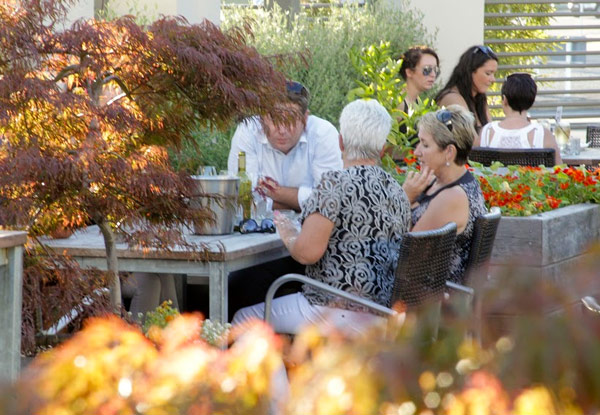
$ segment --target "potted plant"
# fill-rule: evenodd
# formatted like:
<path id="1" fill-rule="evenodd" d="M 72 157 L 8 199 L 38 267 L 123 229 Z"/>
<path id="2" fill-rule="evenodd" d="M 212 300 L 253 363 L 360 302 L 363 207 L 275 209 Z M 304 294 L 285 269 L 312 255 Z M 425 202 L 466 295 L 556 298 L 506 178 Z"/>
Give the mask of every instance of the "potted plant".
<path id="1" fill-rule="evenodd" d="M 524 267 L 542 272 L 550 277 L 561 279 L 568 283 L 568 269 L 585 258 L 589 246 L 600 240 L 600 192 L 599 169 L 588 170 L 583 166 L 577 167 L 557 166 L 552 169 L 541 167 L 510 166 L 501 169 L 502 165 L 498 163 L 486 168 L 478 163 L 472 163 L 477 170 L 482 191 L 488 207 L 499 206 L 503 214 L 497 233 L 491 260 L 492 269 L 505 266 L 517 258 L 521 258 Z"/>

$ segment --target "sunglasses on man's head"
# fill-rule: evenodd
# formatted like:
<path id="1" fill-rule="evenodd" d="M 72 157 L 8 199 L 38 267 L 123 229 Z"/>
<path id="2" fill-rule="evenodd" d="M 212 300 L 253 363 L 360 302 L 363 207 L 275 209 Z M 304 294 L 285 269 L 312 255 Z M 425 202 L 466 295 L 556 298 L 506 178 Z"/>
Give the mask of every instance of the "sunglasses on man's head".
<path id="1" fill-rule="evenodd" d="M 253 219 L 247 219 L 241 222 L 239 226 L 239 231 L 241 234 L 256 233 L 275 233 L 276 229 L 275 225 L 272 219 L 266 218 L 261 221 L 260 225 Z"/>
<path id="2" fill-rule="evenodd" d="M 496 55 L 494 51 L 488 46 L 484 45 L 480 45 L 476 46 L 472 53 L 475 54 L 479 52 L 480 52 L 491 58 L 496 59 Z"/>
<path id="3" fill-rule="evenodd" d="M 286 81 L 286 87 L 288 92 L 301 95 L 306 94 L 307 91 L 305 86 L 298 82 L 294 81 Z"/>
<path id="4" fill-rule="evenodd" d="M 440 75 L 440 69 L 438 66 L 434 66 L 428 65 L 426 66 L 424 66 L 422 70 L 422 74 L 427 77 L 428 76 L 433 73 L 434 73 L 436 78 Z"/>
<path id="5" fill-rule="evenodd" d="M 453 130 L 452 117 L 452 113 L 448 110 L 444 109 L 436 112 L 436 117 L 438 121 L 439 121 L 447 127 L 450 132 L 454 131 Z"/>

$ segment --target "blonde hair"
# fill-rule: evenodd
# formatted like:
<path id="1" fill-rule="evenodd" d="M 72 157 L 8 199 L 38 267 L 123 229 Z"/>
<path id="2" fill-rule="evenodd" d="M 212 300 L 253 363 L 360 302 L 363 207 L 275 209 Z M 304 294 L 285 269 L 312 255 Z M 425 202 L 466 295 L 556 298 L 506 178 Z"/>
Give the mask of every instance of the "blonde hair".
<path id="1" fill-rule="evenodd" d="M 475 122 L 474 115 L 459 105 L 449 105 L 448 107 L 440 109 L 434 112 L 425 113 L 419 121 L 419 128 L 423 128 L 427 133 L 431 134 L 435 142 L 441 149 L 445 149 L 449 145 L 454 145 L 457 151 L 454 162 L 459 165 L 463 164 L 467 162 L 468 155 L 472 147 L 474 138 L 477 134 L 474 126 Z M 441 112 L 446 112 L 450 113 L 450 119 L 446 124 L 439 119 Z"/>

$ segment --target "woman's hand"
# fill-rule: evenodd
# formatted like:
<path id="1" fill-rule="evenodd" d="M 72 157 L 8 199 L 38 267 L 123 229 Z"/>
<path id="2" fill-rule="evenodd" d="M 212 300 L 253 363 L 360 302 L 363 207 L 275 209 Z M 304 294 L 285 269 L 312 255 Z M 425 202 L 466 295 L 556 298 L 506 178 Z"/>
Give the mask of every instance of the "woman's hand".
<path id="1" fill-rule="evenodd" d="M 409 171 L 406 176 L 406 178 L 402 187 L 407 195 L 410 203 L 412 204 L 416 199 L 427 187 L 435 178 L 433 171 L 428 166 L 422 166 L 421 171 Z"/>
<path id="2" fill-rule="evenodd" d="M 274 211 L 274 222 L 279 233 L 280 237 L 286 248 L 290 251 L 296 240 L 299 234 L 299 231 L 295 224 L 286 216 L 278 211 Z"/>

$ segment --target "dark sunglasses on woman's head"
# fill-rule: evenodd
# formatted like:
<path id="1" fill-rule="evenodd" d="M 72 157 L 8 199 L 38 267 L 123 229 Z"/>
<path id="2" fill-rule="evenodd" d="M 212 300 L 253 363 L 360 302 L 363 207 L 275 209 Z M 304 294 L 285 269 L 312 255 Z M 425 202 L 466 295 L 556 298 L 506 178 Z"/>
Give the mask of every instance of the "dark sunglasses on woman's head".
<path id="1" fill-rule="evenodd" d="M 479 52 L 480 52 L 491 58 L 496 59 L 496 55 L 494 51 L 488 46 L 484 45 L 480 45 L 476 46 L 472 53 L 475 54 Z"/>
<path id="2" fill-rule="evenodd" d="M 438 121 L 439 121 L 447 127 L 450 132 L 454 131 L 453 130 L 452 117 L 452 113 L 448 110 L 444 109 L 436 112 L 436 117 Z"/>
<path id="3" fill-rule="evenodd" d="M 272 219 L 266 218 L 261 221 L 260 225 L 253 219 L 247 219 L 241 222 L 239 226 L 239 232 L 243 234 L 254 233 L 275 233 L 276 229 L 275 225 Z"/>
<path id="4" fill-rule="evenodd" d="M 428 65 L 429 66 L 424 66 L 422 70 L 422 74 L 425 76 L 429 76 L 432 73 L 434 73 L 436 78 L 440 75 L 440 69 L 438 66 L 434 66 Z"/>

